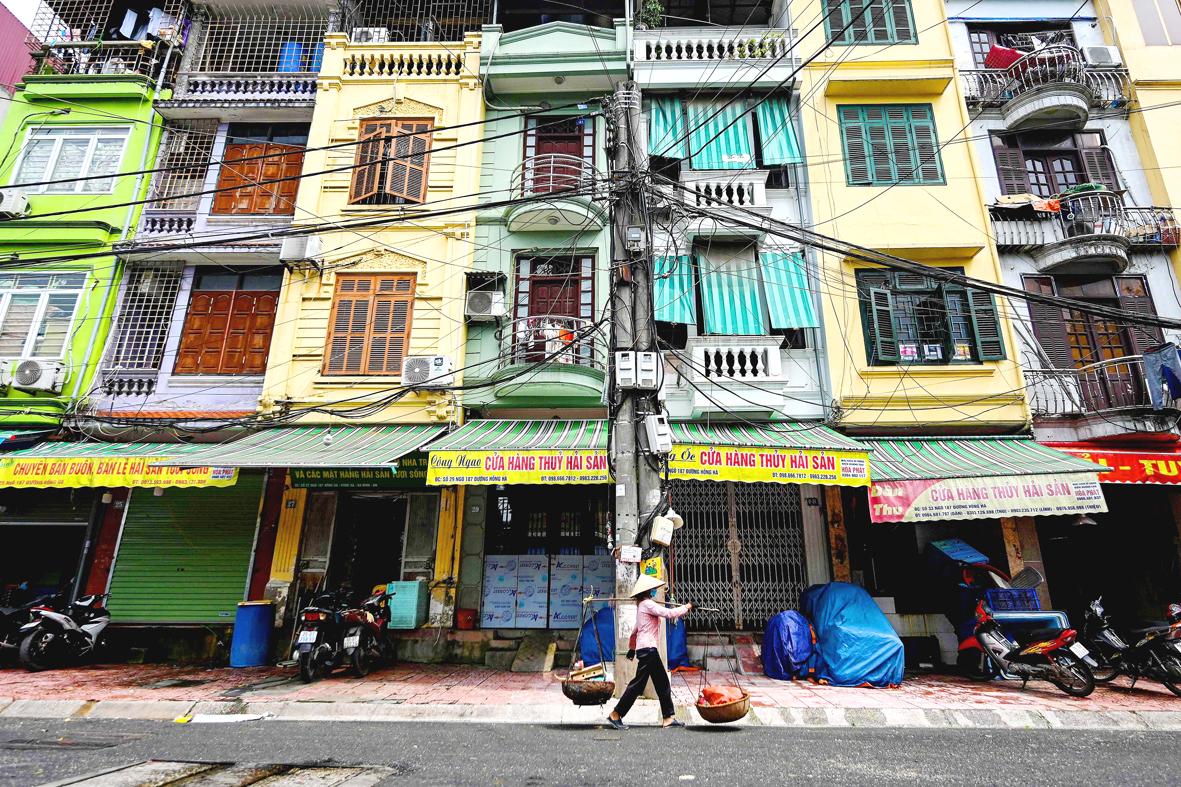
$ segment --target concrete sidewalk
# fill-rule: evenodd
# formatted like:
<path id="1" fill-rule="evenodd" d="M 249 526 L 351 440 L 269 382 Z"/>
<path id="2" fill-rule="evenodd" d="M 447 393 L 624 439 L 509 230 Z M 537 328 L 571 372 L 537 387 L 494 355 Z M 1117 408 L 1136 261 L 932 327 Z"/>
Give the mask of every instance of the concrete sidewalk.
<path id="1" fill-rule="evenodd" d="M 607 708 L 576 708 L 561 695 L 560 673 L 520 674 L 469 666 L 403 664 L 357 679 L 342 673 L 311 685 L 301 684 L 291 668 L 207 669 L 158 665 L 103 665 L 40 673 L 11 669 L 0 670 L 0 718 L 107 718 L 168 720 L 191 715 L 250 714 L 278 720 L 433 721 L 595 725 L 605 718 Z M 752 694 L 752 712 L 741 724 L 783 727 L 1041 728 L 1181 730 L 1181 701 L 1159 685 L 1143 682 L 1132 690 L 1123 678 L 1082 700 L 1069 697 L 1048 684 L 1032 684 L 1023 692 L 1018 682 L 973 683 L 953 676 L 913 675 L 898 689 L 839 688 L 710 671 L 708 683 L 740 685 Z M 698 673 L 677 673 L 672 677 L 679 716 L 688 723 L 703 723 L 693 706 L 705 677 Z M 641 701 L 628 719 L 630 723 L 657 723 L 656 703 Z"/>

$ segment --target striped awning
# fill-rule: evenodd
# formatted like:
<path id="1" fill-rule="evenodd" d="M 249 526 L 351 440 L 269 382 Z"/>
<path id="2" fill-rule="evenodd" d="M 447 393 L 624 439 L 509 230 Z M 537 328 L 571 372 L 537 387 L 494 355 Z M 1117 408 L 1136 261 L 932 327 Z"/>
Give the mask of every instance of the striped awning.
<path id="1" fill-rule="evenodd" d="M 781 329 L 819 328 L 819 324 L 806 271 L 803 252 L 788 253 L 777 251 L 767 251 L 759 253 L 767 296 L 771 327 Z"/>
<path id="2" fill-rule="evenodd" d="M 751 169 L 755 167 L 754 144 L 746 104 L 743 100 L 731 101 L 720 100 L 716 101 L 691 101 L 688 106 L 688 123 L 690 128 L 689 147 L 692 169 L 699 170 Z"/>
<path id="3" fill-rule="evenodd" d="M 831 450 L 865 452 L 866 448 L 863 443 L 839 433 L 821 423 L 783 422 L 761 424 L 729 423 L 674 422 L 671 425 L 675 444 L 716 446 L 721 447 L 742 447 L 817 450 Z"/>
<path id="4" fill-rule="evenodd" d="M 648 152 L 652 155 L 683 159 L 689 154 L 686 145 L 687 128 L 685 123 L 683 107 L 679 97 L 658 97 L 651 100 L 648 118 Z"/>
<path id="5" fill-rule="evenodd" d="M 7 459 L 99 459 L 155 457 L 162 458 L 178 458 L 190 456 L 202 450 L 205 446 L 176 443 L 145 443 L 141 442 L 127 443 L 84 441 L 73 442 L 56 441 L 41 443 L 35 447 L 7 452 L 2 456 Z"/>
<path id="6" fill-rule="evenodd" d="M 442 425 L 407 424 L 386 426 L 321 426 L 265 428 L 236 441 L 205 446 L 183 457 L 158 464 L 165 466 L 215 465 L 221 467 L 252 468 L 385 468 L 396 464 L 398 459 L 419 449 L 446 430 Z"/>
<path id="7" fill-rule="evenodd" d="M 687 255 L 675 255 L 654 257 L 653 301 L 656 319 L 664 322 L 684 324 L 697 324 L 696 294 L 691 257 Z"/>
<path id="8" fill-rule="evenodd" d="M 546 451 L 556 450 L 605 451 L 607 447 L 607 422 L 602 420 L 481 420 L 469 422 L 429 446 L 430 452 L 443 451 Z"/>
<path id="9" fill-rule="evenodd" d="M 795 127 L 790 110 L 789 99 L 776 96 L 768 98 L 756 105 L 755 112 L 759 128 L 763 164 L 770 166 L 775 165 L 798 164 L 803 162 L 802 152 L 796 136 Z"/>
<path id="10" fill-rule="evenodd" d="M 766 335 L 766 307 L 760 286 L 759 265 L 752 251 L 746 250 L 734 256 L 724 245 L 699 256 L 702 285 L 702 301 L 706 333 L 717 335 L 759 336 Z"/>
<path id="11" fill-rule="evenodd" d="M 1074 473 L 1096 473 L 1107 469 L 1102 466 L 1045 446 L 1026 438 L 990 438 L 962 437 L 956 438 L 864 439 L 860 443 L 872 449 L 874 482 L 966 478 L 987 478 Z"/>

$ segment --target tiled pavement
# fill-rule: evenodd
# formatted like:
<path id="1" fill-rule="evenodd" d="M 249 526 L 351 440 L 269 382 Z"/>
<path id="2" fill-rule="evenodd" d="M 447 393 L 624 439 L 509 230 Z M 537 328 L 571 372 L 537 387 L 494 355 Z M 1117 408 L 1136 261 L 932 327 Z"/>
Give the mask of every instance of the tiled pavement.
<path id="1" fill-rule="evenodd" d="M 599 708 L 574 709 L 561 694 L 560 673 L 520 674 L 469 666 L 401 664 L 359 679 L 343 674 L 307 686 L 299 682 L 292 670 L 279 668 L 211 669 L 157 665 L 102 665 L 32 674 L 20 669 L 0 669 L 0 718 L 20 716 L 170 718 L 191 714 L 249 713 L 284 718 L 355 718 L 379 720 L 421 719 L 561 723 L 586 723 L 601 720 L 605 711 Z M 913 675 L 898 689 L 837 688 L 802 682 L 778 682 L 765 677 L 709 672 L 709 683 L 738 684 L 751 692 L 754 711 L 746 723 L 782 726 L 877 726 L 1116 727 L 1181 729 L 1181 701 L 1157 684 L 1143 682 L 1133 690 L 1123 678 L 1084 699 L 1070 698 L 1048 684 L 1031 683 L 1023 692 L 1018 682 L 975 683 L 951 676 Z M 673 676 L 674 698 L 681 714 L 691 722 L 699 719 L 691 709 L 704 678 L 700 673 L 677 673 Z M 644 702 L 636 710 L 637 719 L 655 715 Z"/>

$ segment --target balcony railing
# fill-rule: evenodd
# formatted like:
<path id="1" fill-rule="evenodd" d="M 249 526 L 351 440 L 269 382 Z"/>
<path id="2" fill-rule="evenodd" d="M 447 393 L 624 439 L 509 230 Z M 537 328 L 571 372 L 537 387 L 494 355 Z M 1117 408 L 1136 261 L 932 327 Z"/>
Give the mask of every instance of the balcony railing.
<path id="1" fill-rule="evenodd" d="M 1025 371 L 1029 393 L 1031 411 L 1037 417 L 1079 417 L 1089 415 L 1099 415 L 1121 411 L 1151 410 L 1152 402 L 1144 373 L 1142 357 L 1137 355 L 1106 360 L 1076 369 L 1029 369 Z M 1177 410 L 1179 404 L 1163 389 L 1162 397 L 1166 409 Z"/>
<path id="2" fill-rule="evenodd" d="M 747 337 L 732 336 L 722 337 L 696 337 L 688 342 L 687 353 L 691 360 L 693 377 L 702 381 L 745 381 L 754 383 L 787 381 L 782 362 L 781 341 L 778 337 L 753 336 Z"/>
<path id="3" fill-rule="evenodd" d="M 145 211 L 140 222 L 140 227 L 137 237 L 143 239 L 177 235 L 185 235 L 193 232 L 197 222 L 197 217 L 194 211 L 180 211 L 158 212 Z"/>
<path id="4" fill-rule="evenodd" d="M 526 158 L 514 171 L 511 184 L 513 194 L 528 196 L 572 191 L 589 192 L 604 179 L 591 162 L 577 156 L 558 154 L 543 154 Z"/>
<path id="5" fill-rule="evenodd" d="M 697 207 L 731 206 L 745 209 L 769 207 L 766 192 L 767 171 L 763 170 L 741 171 L 689 172 L 683 173 L 683 188 L 669 190 L 673 193 L 679 194 L 683 200 Z"/>
<path id="6" fill-rule="evenodd" d="M 1036 218 L 1017 217 L 1017 211 L 997 206 L 990 208 L 997 245 L 1003 248 L 1033 248 L 1057 243 L 1067 239 L 1099 236 L 1123 238 L 1134 248 L 1171 248 L 1181 245 L 1181 228 L 1172 209 L 1167 207 L 1124 207 L 1118 196 L 1108 191 L 1062 198 L 1060 213 L 1038 213 Z"/>
<path id="7" fill-rule="evenodd" d="M 990 106 L 1000 106 L 1028 92 L 1054 85 L 1075 85 L 1089 92 L 1092 104 L 1099 106 L 1120 106 L 1126 104 L 1130 96 L 1128 74 L 1125 69 L 1093 67 L 1087 64 L 1078 50 L 1070 46 L 1054 45 L 1025 56 L 1008 68 L 998 69 L 964 70 L 960 72 L 966 101 Z"/>
<path id="8" fill-rule="evenodd" d="M 466 70 L 462 53 L 430 51 L 403 51 L 378 47 L 384 45 L 358 45 L 362 47 L 373 46 L 375 51 L 352 51 L 345 56 L 342 74 L 346 77 L 367 77 L 382 78 L 403 77 L 426 78 L 452 78 L 460 76 Z"/>
<path id="9" fill-rule="evenodd" d="M 69 41 L 57 43 L 33 54 L 43 65 L 36 70 L 43 68 L 54 73 L 66 75 L 136 75 L 152 78 L 158 77 L 167 47 L 148 42 Z"/>
<path id="10" fill-rule="evenodd" d="M 710 62 L 715 61 L 768 61 L 789 56 L 791 47 L 791 31 L 784 29 L 749 30 L 713 27 L 709 28 L 669 28 L 650 31 L 638 31 L 635 35 L 635 60 L 642 61 Z"/>
<path id="11" fill-rule="evenodd" d="M 179 76 L 172 100 L 235 101 L 296 101 L 309 102 L 314 101 L 316 89 L 316 75 L 312 73 L 189 73 Z"/>
<path id="12" fill-rule="evenodd" d="M 537 364 L 566 364 L 601 370 L 605 368 L 605 348 L 592 320 L 560 316 L 538 316 L 518 319 L 508 323 L 497 332 L 500 342 L 500 367 Z"/>
<path id="13" fill-rule="evenodd" d="M 1178 224 L 1172 209 L 1163 207 L 1126 207 L 1125 212 L 1126 231 L 1133 247 L 1176 247 L 1181 244 L 1181 228 Z"/>

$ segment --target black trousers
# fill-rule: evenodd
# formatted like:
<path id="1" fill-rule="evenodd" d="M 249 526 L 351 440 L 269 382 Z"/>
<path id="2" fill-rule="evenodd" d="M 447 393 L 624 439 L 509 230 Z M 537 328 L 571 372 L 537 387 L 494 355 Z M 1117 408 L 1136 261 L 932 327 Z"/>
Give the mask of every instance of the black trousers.
<path id="1" fill-rule="evenodd" d="M 649 679 L 651 679 L 660 703 L 662 718 L 672 717 L 675 713 L 668 673 L 656 647 L 636 650 L 637 668 L 635 676 L 628 684 L 615 708 L 615 712 L 622 718 L 629 712 L 635 701 L 642 693 Z"/>

